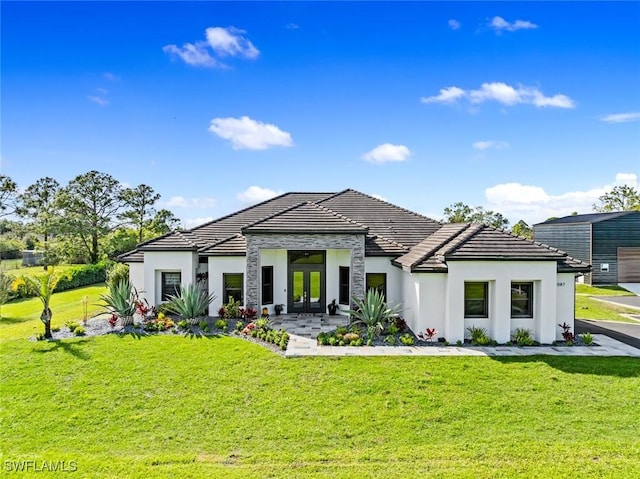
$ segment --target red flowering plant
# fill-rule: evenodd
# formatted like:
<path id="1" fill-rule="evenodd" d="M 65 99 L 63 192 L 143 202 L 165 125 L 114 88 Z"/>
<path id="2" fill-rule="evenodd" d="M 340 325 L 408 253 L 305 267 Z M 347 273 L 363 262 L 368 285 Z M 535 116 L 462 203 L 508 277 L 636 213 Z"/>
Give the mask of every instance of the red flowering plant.
<path id="1" fill-rule="evenodd" d="M 258 312 L 255 308 L 254 308 L 249 307 L 244 309 L 244 317 L 247 319 L 252 320 L 257 316 Z"/>
<path id="2" fill-rule="evenodd" d="M 116 314 L 112 314 L 108 321 L 109 325 L 113 328 L 115 327 L 118 321 L 118 317 Z"/>
<path id="3" fill-rule="evenodd" d="M 426 328 L 425 333 L 419 332 L 417 336 L 420 340 L 432 342 L 434 337 L 438 334 L 438 330 L 434 328 Z"/>
<path id="4" fill-rule="evenodd" d="M 563 329 L 562 336 L 565 341 L 569 344 L 573 343 L 575 340 L 575 335 L 570 331 L 571 327 L 570 325 L 565 322 L 561 323 L 563 324 L 558 324 L 559 327 Z"/>
<path id="5" fill-rule="evenodd" d="M 255 323 L 249 323 L 242 331 L 242 333 L 246 335 L 250 334 L 251 331 L 255 329 L 256 325 Z"/>

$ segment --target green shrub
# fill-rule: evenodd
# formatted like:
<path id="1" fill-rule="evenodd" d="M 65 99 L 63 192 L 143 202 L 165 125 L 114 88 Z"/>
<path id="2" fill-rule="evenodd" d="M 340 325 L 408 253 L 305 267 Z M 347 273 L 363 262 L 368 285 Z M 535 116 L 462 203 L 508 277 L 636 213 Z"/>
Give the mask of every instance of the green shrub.
<path id="1" fill-rule="evenodd" d="M 407 346 L 409 346 L 413 345 L 415 340 L 414 340 L 413 336 L 408 333 L 405 333 L 399 338 L 402 343 Z"/>
<path id="2" fill-rule="evenodd" d="M 395 323 L 391 323 L 388 328 L 388 333 L 392 335 L 395 335 L 399 333 L 399 328 Z"/>
<path id="3" fill-rule="evenodd" d="M 129 280 L 129 265 L 122 263 L 114 263 L 109 267 L 107 268 L 106 275 L 106 281 L 108 285 L 114 285 L 118 284 L 121 280 Z"/>
<path id="4" fill-rule="evenodd" d="M 85 333 L 85 328 L 82 326 L 78 326 L 76 327 L 75 327 L 74 331 L 73 331 L 76 336 L 83 336 Z"/>
<path id="5" fill-rule="evenodd" d="M 531 329 L 521 328 L 517 328 L 514 333 L 513 339 L 518 346 L 530 346 L 534 343 L 533 339 Z"/>
<path id="6" fill-rule="evenodd" d="M 166 302 L 158 304 L 155 308 L 155 310 L 157 314 L 162 314 L 166 315 L 167 314 L 171 314 L 171 312 L 169 308 L 169 303 Z"/>
<path id="7" fill-rule="evenodd" d="M 52 327 L 51 330 L 53 332 L 59 332 L 61 328 L 59 327 Z"/>
<path id="8" fill-rule="evenodd" d="M 395 346 L 396 344 L 396 337 L 391 335 L 385 338 L 385 342 L 389 344 L 391 346 Z"/>
<path id="9" fill-rule="evenodd" d="M 240 307 L 241 307 L 240 303 L 235 301 L 235 299 L 231 296 L 228 297 L 228 303 L 224 304 L 220 311 L 224 311 L 223 315 L 224 319 L 235 319 L 240 317 Z"/>
<path id="10" fill-rule="evenodd" d="M 65 324 L 65 326 L 67 326 L 72 333 L 79 327 L 79 324 L 75 322 L 71 321 L 67 321 Z"/>
<path id="11" fill-rule="evenodd" d="M 590 332 L 586 332 L 580 335 L 580 336 L 582 343 L 586 346 L 591 346 L 593 343 L 593 336 Z"/>
<path id="12" fill-rule="evenodd" d="M 349 332 L 347 327 L 338 327 L 335 332 L 336 334 L 340 334 L 343 335 Z"/>
<path id="13" fill-rule="evenodd" d="M 184 320 L 181 320 L 177 322 L 177 325 L 178 329 L 184 330 L 188 329 L 189 325 L 188 321 Z"/>
<path id="14" fill-rule="evenodd" d="M 206 320 L 201 320 L 198 324 L 201 330 L 202 328 L 203 330 L 208 327 L 208 321 Z"/>
<path id="15" fill-rule="evenodd" d="M 484 328 L 472 326 L 466 329 L 470 332 L 471 340 L 471 344 L 475 346 L 485 346 L 490 344 L 491 340 L 487 333 L 487 330 Z"/>
<path id="16" fill-rule="evenodd" d="M 236 324 L 236 331 L 241 331 L 244 327 L 244 323 L 241 321 L 237 321 Z"/>

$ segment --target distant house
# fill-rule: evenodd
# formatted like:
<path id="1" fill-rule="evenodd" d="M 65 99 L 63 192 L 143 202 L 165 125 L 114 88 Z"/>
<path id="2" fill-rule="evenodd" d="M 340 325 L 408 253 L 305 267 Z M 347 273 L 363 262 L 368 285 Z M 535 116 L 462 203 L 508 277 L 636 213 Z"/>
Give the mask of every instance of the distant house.
<path id="1" fill-rule="evenodd" d="M 534 225 L 534 240 L 563 250 L 573 257 L 592 265 L 592 273 L 585 275 L 585 283 L 593 284 L 640 283 L 640 211 L 625 211 L 621 212 L 600 213 L 576 215 L 555 219 Z"/>
<path id="2" fill-rule="evenodd" d="M 559 251 L 487 226 L 472 224 L 445 224 L 353 190 L 348 189 L 337 193 L 287 193 L 187 231 L 174 232 L 141 244 L 136 249 L 121 256 L 119 260 L 129 264 L 131 281 L 153 306 L 163 302 L 181 286 L 199 282 L 218 297 L 210 307 L 210 316 L 231 296 L 244 305 L 274 313 L 275 305 L 283 305 L 287 314 L 326 314 L 328 304 L 335 299 L 344 315 L 354 297 L 362 297 L 369 288 L 382 291 L 389 302 L 402 304 L 404 318 L 414 332 L 436 327 L 441 337 L 453 342 L 464 339 L 470 326 L 484 327 L 492 338 L 499 342 L 509 341 L 515 328 L 529 328 L 539 342 L 549 343 L 561 337 L 557 323 L 574 323 L 574 275 L 589 271 L 589 266 Z"/>

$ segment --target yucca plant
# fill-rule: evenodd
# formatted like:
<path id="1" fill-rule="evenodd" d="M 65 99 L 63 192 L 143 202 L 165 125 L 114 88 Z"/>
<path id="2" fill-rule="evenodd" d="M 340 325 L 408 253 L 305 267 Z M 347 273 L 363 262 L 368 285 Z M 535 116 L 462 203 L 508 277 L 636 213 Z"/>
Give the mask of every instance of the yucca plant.
<path id="1" fill-rule="evenodd" d="M 367 331 L 369 336 L 368 343 L 370 344 L 374 336 L 379 335 L 386 325 L 399 315 L 400 309 L 398 305 L 391 306 L 386 303 L 384 294 L 376 289 L 370 289 L 363 299 L 353 298 L 354 309 L 348 311 L 351 316 L 351 324 L 364 327 Z"/>
<path id="2" fill-rule="evenodd" d="M 120 320 L 122 326 L 132 325 L 134 316 L 136 312 L 138 301 L 138 294 L 136 289 L 130 283 L 129 278 L 122 278 L 118 281 L 108 283 L 109 290 L 109 294 L 101 295 L 101 299 L 107 304 L 104 307 L 107 311 L 117 316 Z"/>
<path id="3" fill-rule="evenodd" d="M 51 330 L 51 326 L 52 312 L 50 308 L 50 299 L 54 292 L 60 278 L 54 271 L 52 267 L 48 267 L 46 273 L 38 276 L 35 278 L 24 275 L 18 278 L 13 285 L 14 290 L 17 290 L 22 284 L 37 297 L 42 301 L 43 309 L 40 318 L 44 325 L 45 329 L 44 338 L 48 339 L 52 337 Z"/>
<path id="4" fill-rule="evenodd" d="M 179 315 L 191 325 L 198 324 L 200 318 L 206 315 L 209 306 L 216 298 L 214 294 L 208 294 L 199 284 L 191 284 L 185 287 L 181 287 L 179 294 L 169 296 L 169 301 L 167 304 L 167 309 L 172 312 Z"/>

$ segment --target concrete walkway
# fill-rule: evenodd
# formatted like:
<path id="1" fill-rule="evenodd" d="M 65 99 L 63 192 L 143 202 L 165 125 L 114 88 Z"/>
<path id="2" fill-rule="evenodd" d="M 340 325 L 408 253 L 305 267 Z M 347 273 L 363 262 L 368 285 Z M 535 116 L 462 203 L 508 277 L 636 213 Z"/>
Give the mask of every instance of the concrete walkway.
<path id="1" fill-rule="evenodd" d="M 568 356 L 627 356 L 640 358 L 640 350 L 604 335 L 594 334 L 594 341 L 598 346 L 584 347 L 549 346 L 537 347 L 517 347 L 507 346 L 485 347 L 429 346 L 397 346 L 354 347 L 318 346 L 316 339 L 291 334 L 287 349 L 285 353 L 285 357 L 324 356 L 467 356 L 520 356 L 543 355 Z"/>

